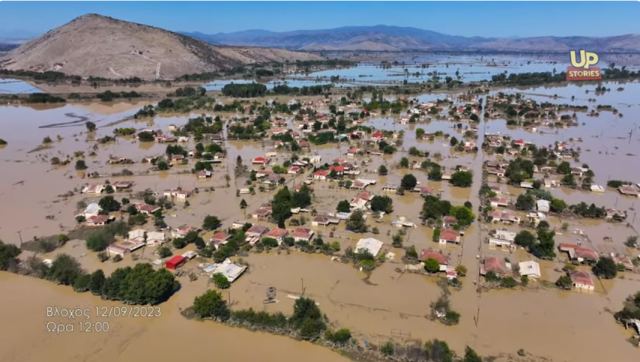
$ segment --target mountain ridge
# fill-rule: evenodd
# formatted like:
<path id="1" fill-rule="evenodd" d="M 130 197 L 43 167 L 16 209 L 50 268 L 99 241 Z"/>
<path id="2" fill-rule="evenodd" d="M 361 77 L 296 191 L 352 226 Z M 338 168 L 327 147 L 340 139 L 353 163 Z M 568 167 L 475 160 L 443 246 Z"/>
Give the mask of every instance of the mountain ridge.
<path id="1" fill-rule="evenodd" d="M 450 35 L 430 30 L 416 28 L 385 25 L 351 26 L 327 29 L 276 32 L 260 29 L 226 33 L 207 34 L 183 32 L 204 41 L 217 44 L 266 46 L 308 51 L 373 51 L 377 50 L 394 51 L 468 51 L 527 52 L 565 52 L 572 49 L 585 48 L 592 51 L 640 53 L 640 34 L 626 34 L 602 37 L 574 36 L 497 37 L 490 37 Z"/>
<path id="2" fill-rule="evenodd" d="M 130 22 L 96 14 L 85 14 L 22 45 L 0 58 L 0 67 L 11 70 L 58 71 L 73 75 L 109 78 L 125 78 L 136 77 L 147 80 L 162 79 L 174 79 L 185 74 L 221 71 L 242 65 L 263 63 L 322 59 L 317 55 L 280 49 L 273 49 L 253 46 L 247 47 L 209 44 L 185 35 L 152 26 Z"/>

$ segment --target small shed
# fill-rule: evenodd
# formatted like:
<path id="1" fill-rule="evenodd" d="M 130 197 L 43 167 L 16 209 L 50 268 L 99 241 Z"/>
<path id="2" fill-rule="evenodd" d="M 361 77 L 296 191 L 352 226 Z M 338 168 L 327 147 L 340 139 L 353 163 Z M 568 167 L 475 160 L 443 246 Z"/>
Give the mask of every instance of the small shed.
<path id="1" fill-rule="evenodd" d="M 184 256 L 180 255 L 176 255 L 171 258 L 165 262 L 165 266 L 166 268 L 171 270 L 175 270 L 180 267 L 186 262 L 186 258 Z"/>

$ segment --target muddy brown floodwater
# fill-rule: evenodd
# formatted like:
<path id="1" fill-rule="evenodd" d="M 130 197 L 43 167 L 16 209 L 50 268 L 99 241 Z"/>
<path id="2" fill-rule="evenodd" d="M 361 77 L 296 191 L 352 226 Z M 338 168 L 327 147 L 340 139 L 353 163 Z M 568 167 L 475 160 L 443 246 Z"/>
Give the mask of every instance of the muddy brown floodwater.
<path id="1" fill-rule="evenodd" d="M 234 307 L 290 314 L 295 298 L 303 293 L 317 301 L 333 327 L 349 328 L 358 341 L 374 342 L 442 339 L 460 354 L 468 344 L 481 354 L 505 361 L 518 360 L 517 351 L 522 348 L 527 354 L 526 360 L 581 361 L 640 361 L 640 351 L 625 340 L 631 335 L 614 321 L 612 314 L 629 294 L 640 291 L 640 276 L 626 271 L 623 278 L 598 283 L 595 293 L 564 292 L 532 281 L 526 289 L 477 291 L 479 259 L 490 254 L 507 257 L 516 262 L 534 258 L 521 250 L 512 253 L 489 249 L 484 240 L 489 226 L 475 223 L 466 231 L 462 245 L 439 246 L 431 242 L 432 228 L 420 225 L 406 233 L 404 246 L 413 245 L 418 249 L 438 248 L 451 257 L 452 265 L 464 264 L 469 271 L 460 290 L 453 290 L 450 298 L 453 309 L 461 314 L 460 324 L 449 327 L 428 319 L 431 304 L 443 293 L 433 277 L 401 272 L 403 249 L 391 247 L 391 235 L 397 231 L 389 223 L 399 215 L 417 223 L 422 204 L 420 196 L 412 193 L 402 196 L 392 194 L 394 211 L 381 222 L 369 221 L 380 233 L 355 234 L 344 231 L 344 227 L 313 227 L 328 242 L 338 241 L 343 249 L 354 246 L 359 237 L 375 237 L 385 242 L 385 250 L 396 254 L 367 277 L 350 265 L 332 261 L 328 256 L 290 252 L 251 253 L 244 258 L 250 269 L 224 293 Z M 179 278 L 183 288 L 163 306 L 161 318 L 109 320 L 110 332 L 54 335 L 46 331 L 46 307 L 119 305 L 40 280 L 0 273 L 0 320 L 12 329 L 0 338 L 0 361 L 81 360 L 166 360 L 179 358 L 233 360 L 326 361 L 343 359 L 340 355 L 308 343 L 219 325 L 185 320 L 178 311 L 190 305 L 195 297 L 211 287 L 203 276 L 192 282 L 185 276 Z M 114 127 L 167 129 L 170 124 L 183 125 L 188 115 L 156 117 L 153 122 L 128 120 L 114 124 L 134 113 L 141 104 L 116 103 L 112 104 L 69 104 L 58 108 L 0 107 L 0 135 L 9 144 L 0 150 L 1 173 L 0 184 L 0 239 L 13 243 L 74 228 L 76 203 L 97 200 L 77 193 L 78 186 L 88 182 L 72 166 L 52 167 L 49 159 L 81 151 L 90 152 L 94 144 L 82 124 L 51 128 L 38 127 L 85 117 L 99 125 L 95 137 L 111 135 Z M 189 208 L 179 206 L 166 212 L 166 221 L 172 228 L 183 224 L 200 225 L 205 214 L 217 215 L 227 228 L 233 221 L 247 219 L 235 191 L 245 186 L 244 179 L 235 180 L 233 169 L 239 154 L 247 165 L 251 158 L 273 150 L 269 142 L 226 142 L 227 160 L 215 167 L 213 179 L 199 180 L 188 172 L 191 166 L 176 166 L 168 172 L 145 174 L 149 167 L 138 162 L 142 157 L 163 155 L 166 145 L 136 142 L 131 138 L 119 137 L 116 142 L 99 146 L 96 156 L 87 157 L 88 168 L 107 174 L 127 168 L 135 174 L 124 179 L 135 181 L 135 192 L 148 188 L 158 191 L 179 186 L 202 191 L 191 198 Z M 379 195 L 386 183 L 398 184 L 402 176 L 409 172 L 457 206 L 469 200 L 476 210 L 485 154 L 455 154 L 444 137 L 431 141 L 415 139 L 416 127 L 462 136 L 452 122 L 439 120 L 413 125 L 402 125 L 393 118 L 377 117 L 368 123 L 386 130 L 405 130 L 401 151 L 389 156 L 357 158 L 364 178 L 377 178 L 376 168 L 384 163 L 391 171 L 368 190 Z M 599 103 L 611 103 L 625 113 L 622 119 L 604 111 L 598 118 L 578 114 L 579 126 L 570 129 L 533 131 L 507 127 L 505 120 L 480 120 L 477 144 L 489 132 L 498 132 L 544 145 L 581 138 L 581 159 L 595 170 L 597 183 L 605 184 L 608 179 L 640 180 L 639 167 L 619 167 L 622 162 L 638 166 L 640 83 L 628 83 L 624 92 L 611 92 L 597 98 Z M 630 210 L 628 225 L 581 219 L 561 220 L 553 216 L 548 219 L 557 230 L 566 221 L 568 230 L 557 233 L 556 242 L 583 242 L 603 251 L 628 252 L 622 243 L 640 227 L 640 218 L 636 218 L 636 199 L 620 196 L 611 189 L 602 194 L 559 188 L 550 191 L 570 203 L 583 201 Z M 458 165 L 468 166 L 475 174 L 472 188 L 453 188 L 445 182 L 431 182 L 424 171 L 397 169 L 398 162 L 412 146 L 442 157 L 437 161 L 449 170 Z M 108 273 L 117 267 L 155 259 L 153 248 L 145 248 L 119 263 L 102 263 L 77 239 L 42 257 L 52 258 L 61 251 L 75 257 L 88 272 L 102 267 Z M 352 198 L 356 192 L 316 181 L 313 206 L 320 212 L 333 212 L 338 201 Z M 530 89 L 529 95 L 540 101 L 553 101 L 549 95 L 559 94 L 558 102 L 586 103 L 585 88 L 571 86 Z M 348 146 L 340 144 L 312 148 L 326 163 L 344 155 Z M 562 260 L 540 261 L 545 282 L 554 282 L 559 277 Z M 272 197 L 272 192 L 243 195 L 252 210 Z M 128 157 L 137 162 L 131 166 L 106 166 L 108 156 Z M 262 304 L 267 287 L 277 288 L 277 304 Z M 33 152 L 47 135 L 55 140 L 49 147 Z M 523 190 L 500 186 L 514 198 Z M 279 164 L 289 155 L 281 152 L 277 157 Z M 195 261 L 183 269 L 196 272 Z M 225 174 L 230 174 L 230 185 L 226 187 Z M 73 196 L 58 196 L 75 189 Z"/>
<path id="2" fill-rule="evenodd" d="M 93 312 L 96 306 L 121 306 L 121 304 L 104 301 L 89 294 L 78 295 L 71 288 L 55 285 L 46 281 L 0 272 L 0 319 L 5 326 L 0 341 L 0 360 L 5 362 L 44 361 L 145 361 L 191 360 L 196 361 L 212 360 L 225 361 L 243 360 L 278 361 L 347 361 L 347 359 L 327 349 L 305 342 L 300 342 L 284 337 L 252 332 L 242 329 L 224 326 L 216 323 L 190 321 L 181 316 L 179 309 L 189 306 L 193 298 L 183 298 L 179 293 L 168 302 L 161 305 L 161 316 L 150 318 L 123 318 L 101 319 L 90 317 L 92 322 L 109 322 L 109 332 L 80 332 L 77 327 L 71 333 L 49 333 L 46 326 L 49 321 L 61 322 L 61 319 L 47 317 L 47 307 L 88 308 Z M 71 322 L 77 324 L 77 319 Z"/>

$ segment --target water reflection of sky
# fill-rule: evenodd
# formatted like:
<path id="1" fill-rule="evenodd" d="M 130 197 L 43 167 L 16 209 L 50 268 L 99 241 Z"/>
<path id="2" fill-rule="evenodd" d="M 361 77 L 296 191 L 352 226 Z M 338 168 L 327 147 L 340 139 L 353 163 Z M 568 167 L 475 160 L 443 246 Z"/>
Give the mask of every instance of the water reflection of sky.
<path id="1" fill-rule="evenodd" d="M 25 81 L 13 79 L 4 79 L 0 78 L 0 94 L 19 94 L 40 92 L 40 89 L 39 89 Z"/>
<path id="2" fill-rule="evenodd" d="M 595 170 L 597 183 L 605 184 L 607 180 L 615 178 L 637 182 L 640 178 L 640 168 L 629 166 L 638 164 L 640 140 L 640 98 L 640 83 L 636 82 L 628 83 L 606 82 L 602 84 L 612 91 L 599 95 L 594 95 L 595 84 L 571 84 L 563 86 L 531 88 L 525 91 L 526 96 L 540 102 L 563 103 L 589 106 L 589 110 L 594 109 L 600 104 L 610 104 L 617 108 L 623 117 L 616 115 L 609 111 L 601 111 L 598 117 L 590 117 L 584 112 L 576 112 L 579 126 L 562 129 L 542 128 L 534 132 L 517 127 L 508 127 L 503 119 L 487 121 L 486 133 L 499 133 L 509 135 L 514 138 L 521 138 L 539 145 L 547 145 L 571 139 L 583 139 L 574 146 L 582 149 L 580 161 L 588 164 Z M 521 90 L 507 89 L 506 93 L 522 92 Z M 597 102 L 588 102 L 587 98 L 595 98 Z M 617 87 L 623 87 L 624 91 L 617 91 Z M 575 101 L 571 100 L 571 95 L 575 95 Z M 552 98 L 555 94 L 559 98 Z"/>
<path id="3" fill-rule="evenodd" d="M 543 72 L 562 71 L 566 66 L 555 61 L 541 58 L 518 56 L 493 56 L 420 55 L 407 60 L 408 65 L 395 65 L 385 69 L 378 65 L 361 63 L 353 67 L 323 70 L 306 74 L 291 74 L 280 80 L 265 83 L 270 90 L 275 85 L 284 81 L 291 87 L 302 87 L 330 83 L 332 77 L 337 77 L 341 80 L 334 85 L 338 87 L 347 87 L 365 85 L 381 85 L 408 82 L 422 82 L 430 80 L 434 71 L 441 79 L 448 76 L 455 79 L 458 75 L 463 82 L 489 80 L 493 75 L 504 73 Z M 250 83 L 256 81 L 248 79 L 235 79 L 231 80 L 218 80 L 203 85 L 208 90 L 220 90 L 225 85 L 231 83 Z"/>

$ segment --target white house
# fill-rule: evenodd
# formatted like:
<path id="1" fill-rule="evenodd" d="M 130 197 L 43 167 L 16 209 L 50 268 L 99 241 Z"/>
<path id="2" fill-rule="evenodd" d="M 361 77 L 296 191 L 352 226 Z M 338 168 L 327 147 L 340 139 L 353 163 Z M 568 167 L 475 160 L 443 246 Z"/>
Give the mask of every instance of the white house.
<path id="1" fill-rule="evenodd" d="M 161 244 L 165 242 L 165 233 L 163 232 L 155 231 L 151 231 L 147 233 L 147 245 L 152 245 Z"/>
<path id="2" fill-rule="evenodd" d="M 97 203 L 90 203 L 85 209 L 81 215 L 85 217 L 87 219 L 93 216 L 97 216 L 102 209 L 101 208 Z"/>
<path id="3" fill-rule="evenodd" d="M 521 276 L 525 275 L 529 278 L 533 278 L 537 279 L 541 277 L 540 264 L 534 261 L 525 261 L 519 263 L 519 272 Z"/>
<path id="4" fill-rule="evenodd" d="M 550 210 L 550 201 L 542 199 L 541 200 L 537 200 L 536 205 L 538 211 L 544 213 L 548 213 Z"/>
<path id="5" fill-rule="evenodd" d="M 360 250 L 366 250 L 375 257 L 380 251 L 383 245 L 383 242 L 374 238 L 363 238 L 358 241 L 356 245 L 355 250 L 357 252 Z"/>
<path id="6" fill-rule="evenodd" d="M 235 281 L 247 268 L 246 266 L 235 264 L 231 262 L 231 260 L 227 258 L 221 263 L 214 264 L 208 265 L 203 267 L 203 270 L 211 275 L 218 273 L 220 273 L 225 276 L 230 283 Z"/>
<path id="7" fill-rule="evenodd" d="M 489 238 L 489 244 L 493 246 L 502 247 L 511 247 L 513 244 L 515 239 L 516 233 L 511 231 L 500 229 L 498 229 L 493 231 L 492 235 Z"/>

